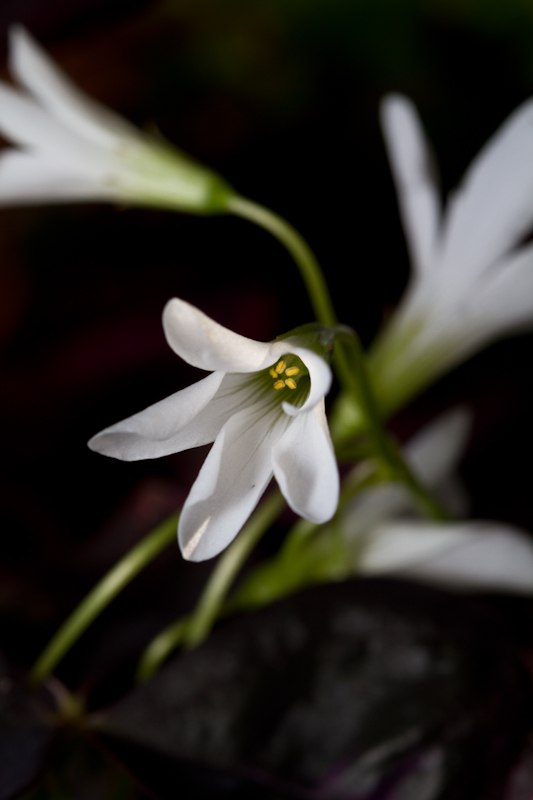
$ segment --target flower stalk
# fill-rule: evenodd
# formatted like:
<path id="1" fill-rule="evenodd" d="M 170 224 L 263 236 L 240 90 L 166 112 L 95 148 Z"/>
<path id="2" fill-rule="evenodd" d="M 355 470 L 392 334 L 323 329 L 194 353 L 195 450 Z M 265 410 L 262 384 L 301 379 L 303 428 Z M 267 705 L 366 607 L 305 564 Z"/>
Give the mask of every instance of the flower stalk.
<path id="1" fill-rule="evenodd" d="M 129 583 L 143 569 L 160 553 L 175 540 L 175 534 L 179 513 L 175 513 L 154 529 L 126 554 L 96 585 L 71 614 L 53 637 L 33 666 L 30 675 L 30 680 L 33 685 L 38 686 L 50 675 L 61 660 L 94 620 Z"/>

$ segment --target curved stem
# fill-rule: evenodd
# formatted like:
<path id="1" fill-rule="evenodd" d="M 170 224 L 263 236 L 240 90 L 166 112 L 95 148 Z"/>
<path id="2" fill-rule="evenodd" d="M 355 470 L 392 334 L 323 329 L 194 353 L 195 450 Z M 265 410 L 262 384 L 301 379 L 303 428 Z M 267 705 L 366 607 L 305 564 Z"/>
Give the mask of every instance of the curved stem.
<path id="1" fill-rule="evenodd" d="M 50 674 L 68 651 L 94 620 L 134 577 L 163 550 L 175 540 L 179 512 L 171 516 L 153 530 L 140 542 L 135 546 L 104 576 L 71 614 L 53 637 L 32 668 L 30 675 L 31 683 L 37 686 Z"/>
<path id="2" fill-rule="evenodd" d="M 317 320 L 330 327 L 338 326 L 338 322 L 329 290 L 323 272 L 315 255 L 302 235 L 289 223 L 279 215 L 267 208 L 246 198 L 236 195 L 227 199 L 227 207 L 230 212 L 254 223 L 271 233 L 286 248 L 293 258 L 299 270 L 305 285 Z M 344 389 L 350 391 L 350 362 L 341 342 L 335 354 L 334 363 L 339 380 Z"/>
<path id="3" fill-rule="evenodd" d="M 158 670 L 174 649 L 182 643 L 191 617 L 184 616 L 171 624 L 161 631 L 150 643 L 143 653 L 137 667 L 135 678 L 138 683 L 142 683 L 151 678 L 154 673 Z"/>
<path id="4" fill-rule="evenodd" d="M 313 252 L 305 240 L 297 230 L 279 215 L 267 208 L 246 198 L 236 195 L 228 199 L 227 204 L 228 210 L 234 214 L 253 222 L 266 230 L 279 240 L 289 252 L 298 266 L 306 287 L 317 320 L 325 325 L 332 326 L 337 325 L 337 320 L 327 285 L 321 268 Z"/>

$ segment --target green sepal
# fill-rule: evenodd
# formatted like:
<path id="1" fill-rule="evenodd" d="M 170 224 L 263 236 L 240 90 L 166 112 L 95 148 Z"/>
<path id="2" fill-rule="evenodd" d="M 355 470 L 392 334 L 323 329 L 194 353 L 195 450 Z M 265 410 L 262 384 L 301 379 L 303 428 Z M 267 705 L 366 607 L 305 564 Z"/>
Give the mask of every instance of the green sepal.
<path id="1" fill-rule="evenodd" d="M 276 341 L 290 339 L 292 344 L 305 348 L 314 352 L 330 362 L 334 352 L 335 332 L 333 328 L 318 322 L 313 322 L 304 324 L 276 337 Z"/>

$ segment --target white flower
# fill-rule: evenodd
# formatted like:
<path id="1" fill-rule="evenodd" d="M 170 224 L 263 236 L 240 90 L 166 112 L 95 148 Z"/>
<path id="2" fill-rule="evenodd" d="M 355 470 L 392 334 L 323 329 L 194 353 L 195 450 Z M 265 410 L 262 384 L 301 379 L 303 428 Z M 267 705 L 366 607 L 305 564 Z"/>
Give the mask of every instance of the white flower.
<path id="1" fill-rule="evenodd" d="M 214 372 L 207 377 L 94 436 L 88 445 L 97 452 L 127 461 L 158 457 L 215 442 L 184 504 L 178 527 L 178 538 L 185 558 L 197 561 L 215 556 L 232 541 L 251 513 L 274 475 L 287 502 L 297 514 L 317 523 L 328 521 L 336 511 L 339 489 L 338 471 L 325 416 L 324 399 L 331 382 L 331 370 L 322 357 L 301 344 L 301 338 L 294 336 L 268 343 L 255 342 L 226 329 L 186 302 L 174 297 L 166 306 L 163 315 L 163 324 L 168 343 L 179 356 L 193 366 Z"/>
<path id="2" fill-rule="evenodd" d="M 533 594 L 533 541 L 529 535 L 509 525 L 487 521 L 475 521 L 451 523 L 435 523 L 413 518 L 414 509 L 410 495 L 403 486 L 389 484 L 375 487 L 356 499 L 342 517 L 342 533 L 353 559 L 353 569 L 356 574 L 376 575 L 383 574 L 437 584 L 449 589 L 510 591 L 517 593 Z M 453 478 L 453 471 L 463 451 L 469 427 L 469 418 L 460 408 L 444 416 L 425 428 L 405 447 L 405 457 L 410 465 L 435 491 L 455 500 L 456 507 L 465 504 Z"/>
<path id="3" fill-rule="evenodd" d="M 115 201 L 133 204 L 152 205 L 202 213 L 225 210 L 225 200 L 232 192 L 222 179 L 167 144 L 138 130 L 122 118 L 83 94 L 58 68 L 23 28 L 18 26 L 11 29 L 9 63 L 11 74 L 23 88 L 18 89 L 0 81 L 0 133 L 17 147 L 0 154 L 0 205 L 71 201 Z"/>
<path id="4" fill-rule="evenodd" d="M 533 320 L 533 244 L 521 244 L 533 226 L 533 100 L 527 101 L 514 112 L 475 158 L 460 185 L 442 212 L 429 150 L 414 105 L 400 94 L 386 97 L 382 106 L 382 123 L 414 271 L 410 285 L 399 307 L 378 339 L 370 355 L 378 394 L 385 410 L 393 410 L 427 383 L 495 338 L 530 324 Z"/>

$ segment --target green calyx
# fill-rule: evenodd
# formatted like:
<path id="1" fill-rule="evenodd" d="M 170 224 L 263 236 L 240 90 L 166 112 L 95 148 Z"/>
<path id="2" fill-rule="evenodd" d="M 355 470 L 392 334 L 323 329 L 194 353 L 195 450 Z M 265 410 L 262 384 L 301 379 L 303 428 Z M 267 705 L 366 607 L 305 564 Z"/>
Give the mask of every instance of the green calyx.
<path id="1" fill-rule="evenodd" d="M 312 322 L 297 327 L 283 334 L 276 337 L 276 341 L 290 339 L 292 344 L 312 351 L 330 362 L 332 357 L 335 339 L 335 332 L 333 328 L 318 322 Z"/>

